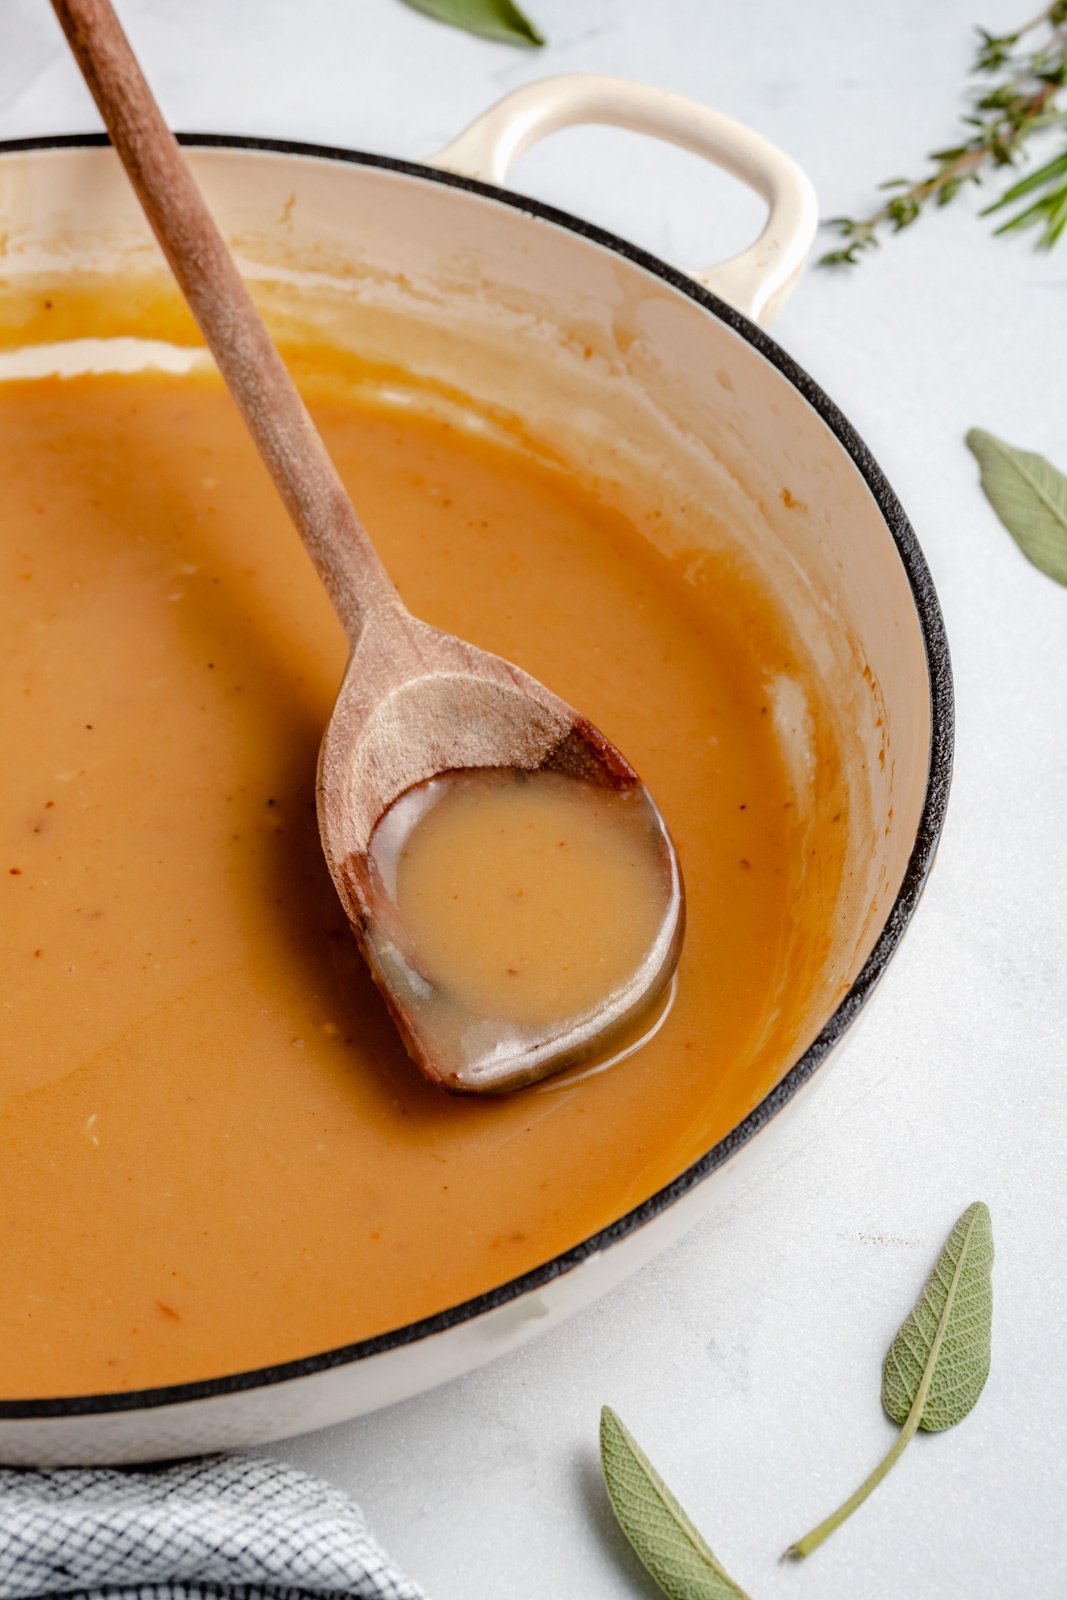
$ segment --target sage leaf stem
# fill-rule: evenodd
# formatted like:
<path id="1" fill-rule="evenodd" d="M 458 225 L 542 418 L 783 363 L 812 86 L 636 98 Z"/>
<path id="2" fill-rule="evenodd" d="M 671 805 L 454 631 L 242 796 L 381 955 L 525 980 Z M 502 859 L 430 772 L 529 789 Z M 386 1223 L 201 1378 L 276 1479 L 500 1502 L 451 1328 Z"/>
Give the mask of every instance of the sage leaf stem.
<path id="1" fill-rule="evenodd" d="M 863 1503 L 895 1464 L 919 1427 L 933 1368 L 928 1366 L 907 1418 L 896 1440 L 888 1452 L 855 1492 L 832 1513 L 784 1553 L 787 1558 L 798 1560 L 805 1558 L 815 1549 Z M 938 1339 L 943 1335 L 943 1325 L 939 1330 Z"/>
<path id="2" fill-rule="evenodd" d="M 916 1304 L 889 1347 L 883 1369 L 883 1406 L 891 1420 L 901 1423 L 901 1432 L 888 1453 L 850 1498 L 784 1553 L 788 1558 L 802 1559 L 814 1550 L 860 1506 L 891 1469 L 919 1428 L 934 1432 L 953 1426 L 969 1413 L 978 1400 L 989 1372 L 992 1301 L 991 1273 L 993 1246 L 989 1211 L 983 1202 L 975 1202 L 959 1217 Z"/>

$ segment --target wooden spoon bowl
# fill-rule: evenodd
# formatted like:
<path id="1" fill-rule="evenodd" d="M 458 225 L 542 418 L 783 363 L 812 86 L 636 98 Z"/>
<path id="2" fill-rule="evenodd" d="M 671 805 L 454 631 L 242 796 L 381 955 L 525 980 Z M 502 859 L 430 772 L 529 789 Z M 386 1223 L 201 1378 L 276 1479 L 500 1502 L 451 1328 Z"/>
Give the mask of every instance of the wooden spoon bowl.
<path id="1" fill-rule="evenodd" d="M 676 967 L 684 926 L 684 899 L 675 851 L 660 813 L 632 767 L 598 729 L 533 678 L 510 663 L 417 620 L 398 603 L 378 609 L 356 643 L 320 751 L 317 807 L 324 853 L 345 911 L 409 1052 L 429 1079 L 457 1092 L 498 1091 L 522 1086 L 603 1048 L 634 1024 L 662 993 Z M 556 773 L 616 791 L 636 791 L 648 820 L 648 845 L 660 862 L 664 886 L 664 917 L 644 963 L 593 1017 L 583 1016 L 550 1037 L 513 1038 L 506 1057 L 456 1060 L 434 1015 L 400 979 L 389 939 L 383 934 L 369 851 L 376 826 L 398 799 L 413 788 L 445 773 L 485 767 Z"/>

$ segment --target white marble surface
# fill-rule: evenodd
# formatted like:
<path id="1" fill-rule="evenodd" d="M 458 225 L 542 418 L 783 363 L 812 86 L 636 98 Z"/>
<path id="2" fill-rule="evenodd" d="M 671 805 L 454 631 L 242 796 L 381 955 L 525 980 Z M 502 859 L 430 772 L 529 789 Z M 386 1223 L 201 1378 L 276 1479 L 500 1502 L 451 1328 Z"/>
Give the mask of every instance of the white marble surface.
<path id="1" fill-rule="evenodd" d="M 861 429 L 911 513 L 941 593 L 953 649 L 960 717 L 956 781 L 940 860 L 918 918 L 862 1027 L 841 1050 L 784 1141 L 768 1135 L 745 1193 L 608 1300 L 510 1360 L 373 1418 L 277 1450 L 353 1490 L 390 1549 L 441 1600 L 653 1594 L 608 1515 L 594 1465 L 598 1405 L 609 1400 L 629 1422 L 727 1564 L 755 1597 L 1053 1600 L 1067 1593 L 1064 1541 L 1067 1266 L 1063 1219 L 1067 969 L 1064 797 L 1067 774 L 1067 595 L 1024 562 L 981 498 L 962 434 L 978 423 L 1067 464 L 1067 242 L 1051 257 L 990 239 L 968 199 L 903 236 L 849 277 L 811 272 L 775 330 Z M 552 43 L 540 54 L 477 42 L 385 0 L 126 0 L 121 10 L 175 125 L 332 142 L 415 156 L 430 152 L 503 91 L 550 71 L 603 70 L 681 90 L 750 122 L 806 165 L 829 212 L 861 208 L 882 176 L 917 167 L 926 148 L 946 142 L 971 23 L 1017 24 L 1028 6 L 1008 0 L 808 0 L 530 0 Z M 919 1439 L 865 1509 L 801 1570 L 780 1568 L 776 1554 L 855 1485 L 893 1437 L 879 1407 L 880 1356 L 959 1209 L 978 1196 L 991 1204 L 998 1248 L 993 1372 L 979 1408 L 953 1433 Z M 616 133 L 564 134 L 525 160 L 518 183 L 679 261 L 707 261 L 740 243 L 759 215 L 753 201 L 691 159 Z M 0 138 L 86 128 L 96 120 L 62 48 L 46 0 L 1 0 Z"/>

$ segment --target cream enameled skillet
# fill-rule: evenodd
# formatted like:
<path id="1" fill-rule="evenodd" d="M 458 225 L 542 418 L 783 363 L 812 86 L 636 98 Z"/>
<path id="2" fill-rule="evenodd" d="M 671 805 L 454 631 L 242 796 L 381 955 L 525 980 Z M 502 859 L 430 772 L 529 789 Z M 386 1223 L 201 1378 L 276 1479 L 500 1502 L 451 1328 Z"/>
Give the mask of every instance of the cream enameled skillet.
<path id="1" fill-rule="evenodd" d="M 847 872 L 826 970 L 808 998 L 804 1031 L 782 1080 L 739 1126 L 661 1192 L 568 1252 L 474 1300 L 376 1338 L 281 1365 L 168 1388 L 58 1399 L 3 1401 L 0 1372 L 0 1461 L 29 1464 L 134 1460 L 237 1447 L 326 1425 L 414 1394 L 503 1353 L 596 1298 L 676 1238 L 773 1139 L 788 1139 L 787 1107 L 841 1038 L 870 994 L 909 922 L 933 858 L 947 800 L 952 748 L 952 686 L 942 619 L 924 560 L 903 511 L 866 447 L 831 401 L 762 330 L 802 268 L 817 224 L 813 191 L 793 161 L 761 138 L 710 110 L 657 90 L 585 76 L 551 79 L 509 95 L 429 165 L 312 146 L 192 134 L 185 142 L 214 212 L 283 336 L 322 335 L 525 419 L 530 432 L 625 494 L 660 485 L 664 548 L 671 547 L 671 509 L 701 497 L 708 541 L 734 543 L 777 595 L 835 707 L 851 796 Z M 501 189 L 513 159 L 544 134 L 578 122 L 615 123 L 686 146 L 752 185 L 768 203 L 767 225 L 752 248 L 709 272 L 685 273 L 587 223 Z M 163 274 L 155 247 L 112 153 L 99 137 L 23 140 L 0 146 L 0 226 L 8 238 L 2 276 Z M 804 712 L 786 692 L 776 698 L 783 746 L 804 789 Z M 78 362 L 87 354 L 72 348 L 56 358 Z M 133 315 L 115 334 L 140 333 Z"/>

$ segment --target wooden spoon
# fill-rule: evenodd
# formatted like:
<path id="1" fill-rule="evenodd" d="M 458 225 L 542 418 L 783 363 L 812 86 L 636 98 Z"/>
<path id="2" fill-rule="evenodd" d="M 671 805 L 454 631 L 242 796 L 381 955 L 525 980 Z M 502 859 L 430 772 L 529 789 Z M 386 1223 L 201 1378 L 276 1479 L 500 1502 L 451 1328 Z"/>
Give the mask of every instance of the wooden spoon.
<path id="1" fill-rule="evenodd" d="M 317 797 L 322 844 L 337 893 L 407 1047 L 427 1078 L 448 1088 L 469 1092 L 498 1091 L 537 1079 L 588 1053 L 632 1024 L 663 990 L 676 965 L 684 923 L 684 901 L 674 847 L 654 802 L 625 758 L 590 722 L 519 668 L 418 620 L 408 612 L 369 540 L 320 437 L 257 311 L 134 56 L 109 0 L 52 0 L 57 16 L 153 230 L 349 636 L 352 654 L 320 752 Z M 510 1055 L 475 1064 L 442 1059 L 442 1044 L 395 975 L 382 969 L 367 851 L 376 825 L 397 798 L 420 783 L 453 770 L 489 767 L 558 772 L 615 790 L 637 790 L 649 811 L 649 847 L 660 853 L 669 907 L 645 965 L 591 1018 L 552 1041 L 519 1041 Z"/>

